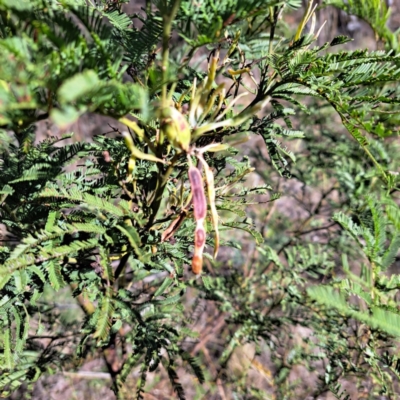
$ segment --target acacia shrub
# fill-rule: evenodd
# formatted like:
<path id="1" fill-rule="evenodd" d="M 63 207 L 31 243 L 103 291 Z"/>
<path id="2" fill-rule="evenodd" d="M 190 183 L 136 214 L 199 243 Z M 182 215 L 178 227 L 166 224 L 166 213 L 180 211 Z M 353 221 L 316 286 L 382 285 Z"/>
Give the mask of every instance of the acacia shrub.
<path id="1" fill-rule="evenodd" d="M 362 373 L 367 362 L 378 391 L 390 393 L 389 384 L 397 372 L 395 355 L 379 351 L 399 329 L 398 316 L 394 303 L 397 277 L 383 274 L 395 260 L 399 243 L 396 175 L 397 161 L 390 146 L 386 148 L 382 139 L 393 134 L 393 126 L 378 118 L 376 111 L 388 112 L 399 102 L 396 90 L 387 83 L 399 81 L 398 56 L 386 51 L 335 51 L 349 40 L 342 35 L 321 46 L 314 45 L 319 33 L 315 25 L 312 1 L 305 9 L 294 34 L 287 35 L 283 14 L 301 6 L 300 1 L 220 1 L 217 9 L 212 1 L 149 1 L 141 14 L 127 15 L 122 10 L 123 1 L 101 2 L 35 0 L 16 2 L 0 0 L 0 39 L 1 221 L 5 228 L 0 254 L 1 320 L 0 385 L 3 397 L 51 372 L 74 369 L 92 355 L 101 355 L 111 378 L 113 390 L 118 398 L 129 398 L 130 377 L 135 376 L 135 398 L 143 398 L 149 373 L 166 374 L 178 399 L 186 396 L 176 369 L 186 365 L 198 380 L 191 388 L 192 397 L 210 396 L 220 389 L 225 372 L 234 369 L 232 360 L 247 342 L 270 346 L 271 359 L 278 364 L 273 387 L 254 387 L 241 380 L 233 384 L 233 396 L 264 398 L 269 391 L 281 397 L 298 395 L 299 387 L 288 377 L 296 364 L 303 362 L 309 369 L 320 368 L 313 394 L 317 396 L 329 390 L 344 398 L 338 383 L 343 374 Z M 310 246 L 301 229 L 293 236 L 274 234 L 274 224 L 266 231 L 246 217 L 247 205 L 263 194 L 271 202 L 281 195 L 273 190 L 274 172 L 285 180 L 293 176 L 305 185 L 316 185 L 324 175 L 335 184 L 339 200 L 330 203 L 337 225 L 326 233 L 335 239 Z M 63 144 L 72 134 L 35 143 L 35 124 L 43 119 L 65 130 L 86 111 L 114 118 L 113 131 L 71 144 Z M 221 316 L 222 349 L 214 350 L 218 366 L 211 375 L 190 344 L 199 334 L 192 324 L 201 313 L 200 303 L 212 304 Z M 220 264 L 205 249 L 241 246 L 231 238 L 231 231 L 250 233 L 257 245 L 253 268 L 244 273 L 238 265 Z M 347 133 L 339 145 L 329 129 L 313 136 L 293 127 L 294 116 L 307 114 L 320 119 L 322 107 L 304 100 L 305 95 L 329 105 Z M 262 185 L 250 188 L 244 181 L 255 169 L 241 144 L 251 135 L 261 137 L 268 155 L 256 161 L 259 173 L 269 170 Z M 48 298 L 49 288 L 78 303 L 83 313 L 68 322 Z M 281 354 L 291 346 L 292 327 L 304 324 L 314 332 L 315 339 L 308 342 L 309 347 L 295 346 L 289 359 Z M 281 140 L 305 139 L 307 146 L 294 168 L 295 155 Z M 367 327 L 363 342 L 354 350 L 347 334 L 360 326 Z M 339 266 L 332 245 L 341 249 L 346 278 L 336 280 L 333 271 Z M 350 269 L 347 259 L 364 256 L 360 276 Z M 196 54 L 206 50 L 207 61 L 194 67 Z M 170 45 L 170 37 L 179 33 L 184 42 L 175 48 Z M 253 96 L 242 108 L 238 106 L 246 93 Z M 349 349 L 361 365 L 348 362 Z M 344 231 L 361 247 L 357 253 Z M 320 151 L 325 144 L 333 147 L 332 154 Z M 345 214 L 350 207 L 358 207 L 354 217 Z M 201 278 L 195 278 L 189 267 L 191 263 Z M 363 300 L 358 305 L 351 301 L 354 294 Z M 316 355 L 309 349 L 326 349 Z M 190 304 L 188 294 L 199 299 Z"/>

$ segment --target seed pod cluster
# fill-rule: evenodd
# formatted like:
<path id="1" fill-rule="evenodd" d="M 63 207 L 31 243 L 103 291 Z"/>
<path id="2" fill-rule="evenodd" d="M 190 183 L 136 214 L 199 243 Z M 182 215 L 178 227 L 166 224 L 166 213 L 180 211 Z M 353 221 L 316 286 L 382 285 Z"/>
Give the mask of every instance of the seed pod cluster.
<path id="1" fill-rule="evenodd" d="M 207 204 L 203 184 L 202 177 L 199 170 L 195 167 L 191 166 L 188 173 L 191 187 L 194 212 L 194 217 L 196 221 L 195 238 L 195 243 L 194 255 L 192 261 L 192 269 L 193 273 L 200 274 L 202 270 L 203 254 L 206 238 L 206 232 L 204 226 L 204 221 L 206 216 Z"/>
<path id="2" fill-rule="evenodd" d="M 187 151 L 189 148 L 191 137 L 191 133 L 189 124 L 185 117 L 174 107 L 168 107 L 162 109 L 159 114 L 160 120 L 160 128 L 164 137 L 165 135 L 173 147 L 178 148 L 182 150 Z"/>

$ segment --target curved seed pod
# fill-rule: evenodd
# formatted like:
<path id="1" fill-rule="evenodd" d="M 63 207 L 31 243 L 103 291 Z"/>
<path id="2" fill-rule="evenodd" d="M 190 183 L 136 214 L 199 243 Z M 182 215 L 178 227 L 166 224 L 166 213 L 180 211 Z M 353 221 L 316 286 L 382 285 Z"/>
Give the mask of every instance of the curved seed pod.
<path id="1" fill-rule="evenodd" d="M 210 206 L 211 214 L 211 218 L 214 230 L 214 259 L 216 258 L 218 253 L 219 247 L 219 240 L 218 219 L 218 215 L 215 203 L 215 195 L 214 180 L 214 176 L 210 168 L 205 160 L 201 154 L 199 154 L 198 158 L 201 162 L 204 168 L 207 184 L 207 190 L 208 198 Z"/>
<path id="2" fill-rule="evenodd" d="M 140 159 L 155 162 L 165 163 L 165 161 L 151 154 L 145 153 L 137 148 L 134 144 L 132 137 L 128 132 L 125 131 L 121 132 L 121 133 L 124 139 L 126 146 L 130 151 L 133 158 Z"/>
<path id="3" fill-rule="evenodd" d="M 129 181 L 132 177 L 132 175 L 136 165 L 136 159 L 132 154 L 128 162 L 128 175 L 127 177 Z"/>
<path id="4" fill-rule="evenodd" d="M 205 87 L 205 92 L 209 92 L 210 91 L 215 80 L 218 62 L 219 60 L 219 51 L 215 51 L 217 52 L 213 55 L 209 64 L 209 67 L 207 79 Z"/>
<path id="5" fill-rule="evenodd" d="M 129 128 L 133 130 L 137 136 L 141 141 L 144 139 L 144 130 L 140 128 L 136 122 L 132 121 L 125 117 L 123 117 L 119 119 L 120 122 L 124 124 Z"/>
<path id="6" fill-rule="evenodd" d="M 313 0 L 309 0 L 305 13 L 301 21 L 300 22 L 294 38 L 294 42 L 300 39 L 302 33 L 304 28 L 312 15 L 315 11 L 317 7 L 316 3 L 313 7 Z"/>
<path id="7" fill-rule="evenodd" d="M 160 128 L 163 134 L 166 136 L 173 147 L 178 148 L 182 150 L 187 151 L 189 148 L 191 137 L 191 132 L 189 124 L 185 117 L 174 107 L 168 107 L 161 110 L 160 114 L 161 124 Z"/>
<path id="8" fill-rule="evenodd" d="M 225 65 L 228 61 L 229 63 L 229 57 L 236 49 L 237 48 L 241 33 L 241 32 L 240 28 L 235 34 L 234 38 L 225 56 L 222 64 Z"/>
<path id="9" fill-rule="evenodd" d="M 178 218 L 174 219 L 166 230 L 162 233 L 161 238 L 161 242 L 167 241 L 168 240 L 173 237 L 176 231 L 177 231 L 184 221 L 187 215 L 187 212 L 184 208 L 179 215 Z"/>
<path id="10" fill-rule="evenodd" d="M 250 72 L 250 68 L 247 67 L 247 68 L 240 69 L 235 71 L 236 70 L 230 69 L 227 70 L 227 71 L 230 75 L 234 76 L 235 75 L 240 75 L 244 73 L 248 73 Z"/>

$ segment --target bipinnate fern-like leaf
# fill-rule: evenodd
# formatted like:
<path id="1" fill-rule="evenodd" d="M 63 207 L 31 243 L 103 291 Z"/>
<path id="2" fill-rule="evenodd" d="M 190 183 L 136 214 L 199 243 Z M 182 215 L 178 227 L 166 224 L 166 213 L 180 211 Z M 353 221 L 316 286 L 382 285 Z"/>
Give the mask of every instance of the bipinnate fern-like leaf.
<path id="1" fill-rule="evenodd" d="M 137 383 L 136 399 L 139 400 L 143 400 L 144 398 L 142 395 L 143 390 L 144 392 L 144 387 L 146 383 L 147 374 L 148 366 L 147 362 L 143 362 L 141 365 L 140 372 L 140 377 Z"/>
<path id="2" fill-rule="evenodd" d="M 65 286 L 65 283 L 63 277 L 62 278 L 61 268 L 60 264 L 57 261 L 51 260 L 49 262 L 45 263 L 45 268 L 47 269 L 50 282 L 53 288 L 57 291 L 64 286 Z"/>
<path id="3" fill-rule="evenodd" d="M 113 295 L 112 288 L 108 287 L 104 295 L 101 300 L 100 312 L 98 318 L 96 325 L 96 330 L 94 334 L 94 338 L 98 338 L 104 342 L 108 339 L 112 323 L 114 308 L 112 296 Z"/>
<path id="4" fill-rule="evenodd" d="M 389 48 L 396 48 L 398 44 L 398 40 L 396 40 L 396 35 L 388 27 L 388 22 L 391 10 L 389 6 L 391 4 L 377 0 L 352 0 L 348 1 L 340 0 L 325 0 L 323 5 L 327 6 L 331 5 L 343 10 L 349 14 L 354 15 L 362 19 L 368 23 L 374 31 L 377 36 L 387 44 Z"/>
<path id="5" fill-rule="evenodd" d="M 172 362 L 171 361 L 167 367 L 167 371 L 170 382 L 179 399 L 181 400 L 185 400 L 186 399 L 185 392 L 183 388 L 183 387 L 179 381 L 179 378 Z"/>
<path id="6" fill-rule="evenodd" d="M 321 285 L 319 286 L 314 286 L 307 289 L 307 292 L 311 299 L 324 306 L 337 309 L 340 312 L 346 315 L 362 322 L 370 326 L 374 329 L 378 329 L 388 334 L 398 337 L 400 337 L 400 315 L 397 313 L 378 306 L 372 306 L 370 312 L 359 311 L 350 305 L 342 292 L 331 287 Z"/>
<path id="7" fill-rule="evenodd" d="M 120 40 L 124 49 L 124 60 L 132 64 L 137 71 L 138 72 L 146 66 L 151 60 L 152 54 L 161 37 L 163 29 L 161 17 L 155 14 L 147 15 L 146 20 L 142 20 L 143 24 L 140 30 L 125 31 L 121 36 Z"/>
<path id="8" fill-rule="evenodd" d="M 105 16 L 110 22 L 113 26 L 115 30 L 120 31 L 122 35 L 126 33 L 127 32 L 129 32 L 132 25 L 132 21 L 127 14 L 118 10 L 115 10 L 111 11 L 102 11 L 103 16 Z"/>
<path id="9" fill-rule="evenodd" d="M 365 210 L 358 215 L 361 225 L 356 224 L 349 216 L 342 213 L 338 213 L 334 215 L 333 219 L 339 223 L 356 241 L 360 247 L 364 249 L 365 253 L 371 262 L 378 265 L 384 272 L 394 262 L 400 245 L 399 234 L 397 227 L 395 225 L 388 247 L 387 244 L 387 232 L 390 226 L 384 215 L 382 205 L 377 202 L 378 201 L 370 196 L 366 200 Z"/>
<path id="10" fill-rule="evenodd" d="M 200 384 L 204 383 L 205 382 L 205 378 L 204 373 L 197 358 L 193 357 L 187 352 L 182 350 L 180 353 L 182 360 L 186 361 L 190 366 L 192 369 Z"/>
<path id="11" fill-rule="evenodd" d="M 333 219 L 342 225 L 347 232 L 355 239 L 360 246 L 362 246 L 362 245 L 359 239 L 362 234 L 363 234 L 364 230 L 364 229 L 357 224 L 348 216 L 343 213 L 339 212 L 334 215 Z"/>
<path id="12" fill-rule="evenodd" d="M 60 190 L 55 188 L 47 188 L 39 195 L 42 197 L 49 197 L 57 199 L 58 198 L 69 200 L 72 202 L 80 203 L 83 206 L 96 213 L 99 212 L 103 212 L 118 217 L 124 216 L 124 210 L 103 198 L 92 195 L 88 193 L 83 193 L 77 189 L 72 189 L 68 190 L 63 188 Z"/>
<path id="13" fill-rule="evenodd" d="M 8 313 L 4 313 L 3 318 L 3 328 L 2 339 L 4 352 L 3 353 L 4 361 L 4 365 L 6 369 L 12 369 L 14 365 L 14 361 L 12 351 L 12 340 L 11 325 Z"/>
<path id="14" fill-rule="evenodd" d="M 383 252 L 384 247 L 386 243 L 386 231 L 387 223 L 384 216 L 382 208 L 372 197 L 368 197 L 366 202 L 371 213 L 371 218 L 373 226 L 372 231 L 374 237 L 373 252 L 373 258 L 380 256 Z"/>
<path id="15" fill-rule="evenodd" d="M 142 254 L 140 247 L 140 237 L 137 231 L 133 226 L 121 225 L 117 225 L 116 228 L 120 230 L 127 238 L 128 239 L 130 244 L 134 250 L 137 256 L 141 258 Z"/>
<path id="16" fill-rule="evenodd" d="M 344 390 L 340 384 L 341 383 L 338 383 L 334 385 L 330 385 L 330 387 L 329 387 L 331 392 L 335 397 L 336 399 L 341 400 L 351 400 L 351 398 L 349 394 L 347 393 L 345 389 Z"/>
<path id="17" fill-rule="evenodd" d="M 50 212 L 47 219 L 45 227 L 45 231 L 50 232 L 52 231 L 54 226 L 55 226 L 56 220 L 58 220 L 59 215 L 60 214 L 54 211 L 52 212 Z"/>
<path id="18" fill-rule="evenodd" d="M 17 246 L 10 255 L 9 260 L 16 260 L 22 255 L 30 252 L 36 249 L 44 242 L 51 241 L 62 238 L 65 235 L 73 235 L 82 232 L 97 234 L 105 234 L 106 229 L 98 224 L 82 223 L 65 224 L 63 228 L 49 225 L 54 217 L 49 217 L 49 218 L 44 231 L 35 232 L 35 235 L 30 235 L 24 238 L 22 243 Z"/>
<path id="19" fill-rule="evenodd" d="M 15 355 L 19 358 L 24 349 L 25 344 L 28 337 L 30 324 L 30 318 L 28 314 L 26 309 L 23 310 L 19 307 L 13 307 L 12 311 L 14 318 L 16 328 L 15 335 L 16 344 L 15 345 Z"/>
<path id="20" fill-rule="evenodd" d="M 135 354 L 130 354 L 124 363 L 122 367 L 121 373 L 119 374 L 118 379 L 118 385 L 121 386 L 125 383 L 129 375 L 134 367 L 136 367 L 139 360 L 142 356 L 143 355 L 139 352 Z"/>
<path id="21" fill-rule="evenodd" d="M 217 4 L 214 0 L 200 3 L 196 6 L 189 0 L 184 0 L 181 4 L 181 9 L 178 15 L 178 20 L 182 25 L 182 36 L 194 47 L 218 41 L 222 37 L 223 28 L 240 22 L 247 17 L 249 18 L 259 15 L 266 15 L 269 7 L 286 5 L 291 8 L 299 8 L 302 3 L 298 0 L 279 1 L 271 0 L 262 1 L 258 0 L 246 0 L 224 1 Z"/>
<path id="22" fill-rule="evenodd" d="M 86 241 L 81 241 L 77 240 L 68 245 L 64 245 L 44 250 L 40 254 L 36 256 L 33 254 L 24 254 L 12 259 L 7 260 L 3 265 L 0 265 L 0 282 L 5 285 L 11 278 L 12 274 L 20 269 L 26 268 L 32 265 L 47 262 L 54 260 L 61 260 L 65 257 L 86 250 L 92 249 L 98 245 L 98 239 L 89 239 Z"/>
<path id="23" fill-rule="evenodd" d="M 394 262 L 399 251 L 400 247 L 400 235 L 398 232 L 392 239 L 389 246 L 385 252 L 382 256 L 381 265 L 383 271 L 386 271 Z"/>

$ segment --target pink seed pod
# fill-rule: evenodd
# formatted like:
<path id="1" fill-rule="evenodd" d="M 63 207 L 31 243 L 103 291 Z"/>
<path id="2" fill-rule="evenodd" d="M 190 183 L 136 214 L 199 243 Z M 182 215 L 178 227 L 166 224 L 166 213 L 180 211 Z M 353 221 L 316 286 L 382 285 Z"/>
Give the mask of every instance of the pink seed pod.
<path id="1" fill-rule="evenodd" d="M 194 217 L 196 221 L 195 240 L 195 244 L 194 255 L 192 261 L 192 270 L 194 274 L 199 274 L 202 272 L 203 256 L 203 251 L 205 246 L 206 234 L 204 227 L 204 222 L 207 211 L 207 205 L 201 173 L 197 168 L 190 166 L 188 173 L 192 192 L 192 199 L 194 210 Z"/>
<path id="2" fill-rule="evenodd" d="M 188 174 L 191 186 L 192 194 L 192 198 L 194 210 L 194 216 L 196 221 L 202 220 L 206 217 L 207 207 L 206 199 L 203 184 L 202 177 L 199 170 L 195 167 L 191 166 L 189 169 Z"/>
<path id="3" fill-rule="evenodd" d="M 203 226 L 199 226 L 196 228 L 195 235 L 195 247 L 198 248 L 203 248 L 205 244 L 205 239 L 206 237 L 205 232 Z"/>
<path id="4" fill-rule="evenodd" d="M 197 221 L 197 224 L 195 232 L 195 244 L 194 255 L 192 261 L 192 271 L 195 275 L 202 273 L 203 256 L 203 252 L 205 244 L 206 234 L 203 224 L 205 220 L 201 220 Z"/>

